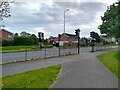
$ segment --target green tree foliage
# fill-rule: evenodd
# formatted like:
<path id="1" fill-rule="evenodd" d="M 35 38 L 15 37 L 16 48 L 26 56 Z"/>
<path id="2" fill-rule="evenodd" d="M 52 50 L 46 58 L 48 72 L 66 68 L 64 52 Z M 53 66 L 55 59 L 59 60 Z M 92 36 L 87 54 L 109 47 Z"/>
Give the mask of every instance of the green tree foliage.
<path id="1" fill-rule="evenodd" d="M 120 25 L 118 19 L 119 21 L 119 16 L 120 14 L 119 9 L 120 1 L 118 2 L 117 2 L 113 4 L 108 7 L 107 8 L 106 13 L 105 11 L 104 16 L 101 17 L 101 18 L 103 22 L 102 21 L 102 25 L 99 26 L 99 28 L 102 34 L 104 34 L 104 33 L 108 35 L 109 36 L 111 36 L 120 37 L 120 31 L 119 27 Z"/>
<path id="2" fill-rule="evenodd" d="M 100 35 L 99 37 L 98 33 L 95 33 L 95 38 L 96 40 L 94 41 L 99 42 L 101 41 Z"/>
<path id="3" fill-rule="evenodd" d="M 37 45 L 38 43 L 38 37 L 37 39 L 36 35 L 33 34 L 30 36 L 25 37 L 27 36 L 17 36 L 17 33 L 14 38 L 15 39 L 10 41 L 6 40 L 3 40 L 2 42 L 2 46 L 13 46 L 26 45 Z"/>
<path id="4" fill-rule="evenodd" d="M 15 32 L 14 37 L 19 36 L 17 32 L 16 34 Z"/>
<path id="5" fill-rule="evenodd" d="M 36 45 L 38 42 L 38 40 L 36 36 L 34 35 L 30 36 L 26 36 L 28 37 L 24 36 L 16 36 L 14 39 L 14 44 L 15 46 L 22 45 Z"/>
<path id="6" fill-rule="evenodd" d="M 34 41 L 33 40 L 33 44 L 36 44 L 34 45 L 38 44 L 38 39 L 36 35 L 34 34 L 32 34 L 31 37 Z"/>
<path id="7" fill-rule="evenodd" d="M 46 40 L 43 40 L 43 42 L 45 45 L 48 44 L 48 39 L 44 39 Z"/>

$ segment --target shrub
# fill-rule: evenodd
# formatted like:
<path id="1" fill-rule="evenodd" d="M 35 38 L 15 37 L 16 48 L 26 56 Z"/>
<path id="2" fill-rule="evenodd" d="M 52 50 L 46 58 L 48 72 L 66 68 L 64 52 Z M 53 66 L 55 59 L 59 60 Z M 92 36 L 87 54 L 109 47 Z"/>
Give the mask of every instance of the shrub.
<path id="1" fill-rule="evenodd" d="M 14 42 L 13 40 L 7 41 L 9 40 L 2 40 L 2 46 L 13 46 Z"/>

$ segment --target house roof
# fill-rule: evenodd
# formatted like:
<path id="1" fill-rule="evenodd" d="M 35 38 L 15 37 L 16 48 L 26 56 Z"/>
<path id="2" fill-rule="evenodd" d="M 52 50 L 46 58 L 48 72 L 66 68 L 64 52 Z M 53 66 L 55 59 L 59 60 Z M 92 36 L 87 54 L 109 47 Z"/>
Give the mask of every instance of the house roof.
<path id="1" fill-rule="evenodd" d="M 70 37 L 77 37 L 77 36 L 73 34 L 63 33 L 64 34 Z"/>
<path id="2" fill-rule="evenodd" d="M 4 29 L 1 29 L 1 31 L 3 31 L 7 32 L 11 34 L 13 34 L 13 33 Z"/>

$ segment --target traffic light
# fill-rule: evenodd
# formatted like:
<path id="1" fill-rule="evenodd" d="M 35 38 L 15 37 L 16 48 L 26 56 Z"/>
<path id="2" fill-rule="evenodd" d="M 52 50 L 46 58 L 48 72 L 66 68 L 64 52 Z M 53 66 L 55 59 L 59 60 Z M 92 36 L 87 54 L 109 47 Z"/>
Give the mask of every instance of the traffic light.
<path id="1" fill-rule="evenodd" d="M 90 37 L 92 37 L 92 32 L 90 32 Z"/>
<path id="2" fill-rule="evenodd" d="M 95 34 L 97 34 L 93 31 L 91 32 L 90 33 L 90 37 L 95 38 Z"/>
<path id="3" fill-rule="evenodd" d="M 38 32 L 38 36 L 39 38 L 44 39 L 44 33 L 40 32 Z"/>
<path id="4" fill-rule="evenodd" d="M 79 36 L 80 29 L 76 29 L 75 32 L 76 36 Z"/>

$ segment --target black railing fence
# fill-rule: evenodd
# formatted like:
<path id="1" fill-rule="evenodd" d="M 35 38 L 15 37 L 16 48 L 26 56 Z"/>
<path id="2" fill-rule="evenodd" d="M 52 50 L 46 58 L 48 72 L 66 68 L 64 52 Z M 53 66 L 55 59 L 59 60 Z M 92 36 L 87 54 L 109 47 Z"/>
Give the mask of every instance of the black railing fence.
<path id="1" fill-rule="evenodd" d="M 27 50 L 25 50 L 21 52 L 10 52 L 2 53 L 2 60 L 1 64 L 15 62 L 23 61 L 32 60 L 43 59 L 52 57 L 65 56 L 75 54 L 77 54 L 77 47 L 55 47 L 51 48 L 44 48 L 36 50 L 30 50 L 32 51 L 25 49 Z"/>
<path id="2" fill-rule="evenodd" d="M 74 54 L 78 54 L 78 47 L 74 45 L 70 44 L 72 45 L 65 46 L 64 48 L 64 46 L 49 48 L 43 48 L 39 49 L 41 48 L 34 50 L 30 50 L 32 51 L 25 49 L 27 50 L 25 50 L 21 52 L 12 52 L 0 53 L 0 56 L 2 56 L 2 61 L 0 63 L 1 64 L 9 63 L 14 62 L 18 62 L 30 60 L 36 60 L 49 58 L 61 56 L 66 56 Z M 118 48 L 118 46 L 94 46 L 94 51 L 98 51 L 105 50 L 113 48 Z M 87 49 L 80 47 L 81 48 L 80 53 L 83 51 L 84 52 L 90 52 L 92 49 L 91 45 L 90 47 L 87 48 L 89 49 L 85 48 Z"/>

